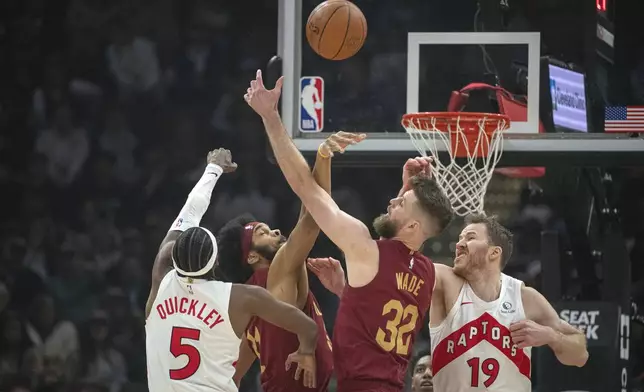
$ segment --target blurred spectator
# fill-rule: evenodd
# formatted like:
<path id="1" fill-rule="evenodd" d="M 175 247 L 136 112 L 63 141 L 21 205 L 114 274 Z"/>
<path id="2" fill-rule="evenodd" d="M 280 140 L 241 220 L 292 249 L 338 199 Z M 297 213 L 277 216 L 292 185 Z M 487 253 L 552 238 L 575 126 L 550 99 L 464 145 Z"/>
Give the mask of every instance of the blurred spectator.
<path id="1" fill-rule="evenodd" d="M 33 95 L 32 112 L 32 126 L 39 130 L 48 128 L 51 124 L 49 116 L 58 107 L 63 105 L 69 98 L 69 86 L 64 67 L 61 58 L 52 56 L 47 62 L 44 70 L 41 84 L 35 90 Z"/>
<path id="2" fill-rule="evenodd" d="M 231 2 L 220 0 L 70 0 L 61 2 L 29 0 L 10 3 L 0 24 L 0 36 L 8 54 L 0 62 L 7 84 L 0 107 L 0 137 L 0 183 L 10 200 L 4 204 L 0 254 L 0 392 L 142 392 L 147 390 L 143 312 L 149 289 L 150 272 L 158 246 L 192 186 L 203 171 L 205 152 L 216 147 L 230 148 L 241 169 L 220 180 L 203 223 L 215 230 L 228 219 L 247 211 L 270 224 L 290 230 L 301 206 L 277 167 L 266 163 L 266 141 L 261 121 L 241 99 L 251 77 L 276 53 L 277 1 Z M 413 7 L 384 7 L 378 2 L 361 1 L 360 6 L 369 22 L 369 38 L 357 56 L 342 62 L 326 62 L 303 45 L 302 74 L 323 76 L 333 99 L 326 101 L 326 130 L 397 131 L 406 91 L 389 82 L 406 78 L 405 45 L 406 31 L 432 30 L 470 30 L 474 7 L 416 0 Z M 333 197 L 342 209 L 365 222 L 378 214 L 400 187 L 400 171 L 379 162 L 377 169 L 333 166 Z M 442 109 L 452 89 L 480 72 L 479 47 L 464 48 L 460 56 L 442 56 L 442 49 L 437 46 L 420 56 L 421 86 L 431 82 L 433 94 L 421 95 L 420 107 Z M 511 272 L 528 277 L 538 275 L 539 232 L 545 227 L 556 227 L 561 218 L 548 206 L 526 204 L 515 217 L 517 256 Z M 643 302 L 642 175 L 634 175 L 624 193 L 624 226 L 633 261 L 634 301 Z M 337 298 L 322 290 L 312 277 L 311 286 L 322 306 L 328 330 L 332 333 Z M 323 234 L 311 254 L 342 258 L 342 254 Z M 644 99 L 642 58 L 630 73 L 635 98 Z M 450 239 L 436 239 L 443 246 L 431 247 L 437 260 L 451 261 Z M 239 391 L 259 391 L 252 371 Z M 311 10 L 320 0 L 305 0 L 304 10 Z M 452 67 L 462 66 L 458 72 L 435 72 Z M 429 346 L 425 336 L 415 348 Z M 452 87 L 450 74 L 459 81 Z"/>
<path id="3" fill-rule="evenodd" d="M 62 187 L 69 185 L 77 176 L 86 160 L 89 154 L 89 141 L 87 133 L 85 129 L 75 126 L 72 111 L 69 106 L 62 106 L 57 109 L 55 117 L 55 122 L 52 128 L 43 131 L 38 138 L 36 142 L 36 151 L 47 158 L 47 171 L 52 181 L 59 186 Z"/>
<path id="4" fill-rule="evenodd" d="M 54 301 L 50 295 L 42 294 L 35 298 L 31 305 L 26 328 L 27 336 L 36 349 L 36 354 L 43 359 L 45 377 L 49 383 L 54 384 L 65 381 L 73 376 L 77 366 L 79 343 L 76 327 L 71 322 L 58 318 Z"/>
<path id="5" fill-rule="evenodd" d="M 27 336 L 25 326 L 19 316 L 16 312 L 1 313 L 0 324 L 0 347 L 2 347 L 0 354 L 0 385 L 4 385 L 6 381 L 20 374 L 23 364 L 26 351 L 34 345 Z"/>
<path id="6" fill-rule="evenodd" d="M 120 110 L 114 109 L 107 112 L 105 123 L 104 130 L 99 139 L 99 143 L 100 149 L 104 152 L 112 155 L 115 159 L 115 163 L 113 168 L 114 176 L 119 180 L 128 183 L 135 181 L 138 177 L 138 171 L 133 154 L 138 143 L 137 137 L 131 132 L 124 114 Z"/>
<path id="7" fill-rule="evenodd" d="M 109 335 L 108 315 L 103 311 L 97 310 L 81 331 L 81 357 L 85 360 L 80 364 L 79 371 L 80 379 L 85 382 L 99 385 L 105 387 L 111 392 L 118 392 L 126 380 L 126 371 L 127 369 L 125 360 L 119 352 L 113 348 Z"/>
<path id="8" fill-rule="evenodd" d="M 7 287 L 4 283 L 0 282 L 0 313 L 1 315 L 3 311 L 9 302 L 10 300 L 10 294 Z"/>
<path id="9" fill-rule="evenodd" d="M 127 100 L 133 98 L 139 94 L 149 93 L 149 97 L 161 97 L 161 70 L 154 42 L 143 37 L 135 35 L 133 28 L 128 21 L 115 24 L 112 28 L 111 35 L 111 42 L 107 49 L 106 55 L 109 69 L 117 85 L 120 98 Z"/>

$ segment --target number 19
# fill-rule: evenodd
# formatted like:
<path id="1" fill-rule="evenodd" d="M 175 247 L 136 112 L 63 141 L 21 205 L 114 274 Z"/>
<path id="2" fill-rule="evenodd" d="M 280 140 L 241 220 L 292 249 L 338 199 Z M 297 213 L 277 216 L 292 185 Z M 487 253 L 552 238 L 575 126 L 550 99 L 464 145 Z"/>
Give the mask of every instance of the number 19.
<path id="1" fill-rule="evenodd" d="M 467 361 L 467 363 L 471 369 L 471 387 L 480 387 L 479 374 L 479 369 L 488 378 L 482 383 L 486 388 L 491 386 L 497 378 L 499 373 L 499 362 L 494 358 L 490 358 L 486 359 L 480 364 L 480 357 L 474 357 Z"/>

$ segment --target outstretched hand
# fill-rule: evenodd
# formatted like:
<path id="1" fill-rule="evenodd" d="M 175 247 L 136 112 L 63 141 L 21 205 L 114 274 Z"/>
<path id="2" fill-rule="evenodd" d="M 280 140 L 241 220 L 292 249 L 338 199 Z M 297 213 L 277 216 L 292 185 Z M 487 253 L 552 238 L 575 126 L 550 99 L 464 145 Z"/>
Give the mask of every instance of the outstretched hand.
<path id="1" fill-rule="evenodd" d="M 365 139 L 367 135 L 363 133 L 355 133 L 340 131 L 328 137 L 319 147 L 319 152 L 325 157 L 333 157 L 335 152 L 344 153 L 345 149 L 350 145 L 353 145 L 358 143 Z"/>
<path id="2" fill-rule="evenodd" d="M 344 272 L 340 262 L 333 258 L 330 257 L 326 258 L 311 258 L 307 259 L 307 268 L 316 275 L 324 287 L 328 290 L 340 297 L 346 284 Z"/>
<path id="3" fill-rule="evenodd" d="M 237 164 L 232 161 L 232 155 L 230 150 L 219 148 L 209 152 L 207 156 L 207 162 L 210 164 L 215 164 L 221 167 L 224 173 L 229 173 L 234 172 L 237 168 Z"/>
<path id="4" fill-rule="evenodd" d="M 277 108 L 281 93 L 283 81 L 283 77 L 279 78 L 274 88 L 268 91 L 264 85 L 261 70 L 257 70 L 255 79 L 250 82 L 250 86 L 244 96 L 244 99 L 254 111 L 263 117 L 268 116 L 277 112 Z"/>
<path id="5" fill-rule="evenodd" d="M 403 186 L 407 187 L 411 178 L 418 175 L 430 177 L 432 176 L 432 169 L 433 157 L 417 157 L 415 158 L 411 158 L 407 160 L 403 167 L 403 173 L 402 178 Z"/>
<path id="6" fill-rule="evenodd" d="M 298 380 L 303 379 L 303 385 L 308 388 L 316 388 L 316 362 L 314 354 L 307 354 L 303 353 L 299 350 L 287 356 L 287 360 L 285 365 L 286 371 L 290 370 L 293 363 L 297 363 L 297 368 L 295 372 L 294 380 Z"/>

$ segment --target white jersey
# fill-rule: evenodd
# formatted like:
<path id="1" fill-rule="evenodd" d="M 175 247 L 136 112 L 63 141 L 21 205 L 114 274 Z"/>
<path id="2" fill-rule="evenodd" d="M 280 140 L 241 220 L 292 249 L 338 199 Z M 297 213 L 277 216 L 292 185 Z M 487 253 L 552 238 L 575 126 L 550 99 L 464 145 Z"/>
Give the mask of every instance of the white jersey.
<path id="1" fill-rule="evenodd" d="M 150 314 L 146 322 L 146 347 L 149 390 L 157 392 L 193 392 L 210 391 L 233 392 L 238 390 L 232 378 L 234 373 L 234 362 L 238 359 L 240 342 L 231 325 L 228 314 L 232 283 L 179 277 L 173 269 L 162 280 Z"/>
<path id="2" fill-rule="evenodd" d="M 490 302 L 483 301 L 475 294 L 468 283 L 464 283 L 456 302 L 444 321 L 438 326 L 430 329 L 431 338 L 433 379 L 435 390 L 442 392 L 483 391 L 506 392 L 531 392 L 531 348 L 519 349 L 512 342 L 509 327 L 512 323 L 526 319 L 522 301 L 521 290 L 523 282 L 502 274 L 501 292 L 497 300 Z"/>

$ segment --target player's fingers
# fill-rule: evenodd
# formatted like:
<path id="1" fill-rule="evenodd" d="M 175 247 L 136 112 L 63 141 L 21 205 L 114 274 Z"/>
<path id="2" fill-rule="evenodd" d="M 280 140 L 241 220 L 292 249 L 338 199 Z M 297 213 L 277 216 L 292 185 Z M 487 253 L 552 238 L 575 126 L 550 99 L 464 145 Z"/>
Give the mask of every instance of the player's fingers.
<path id="1" fill-rule="evenodd" d="M 360 133 L 351 133 L 347 132 L 341 135 L 341 136 L 345 138 L 353 140 L 354 142 L 358 142 L 366 138 L 366 134 Z"/>
<path id="2" fill-rule="evenodd" d="M 295 371 L 295 374 L 294 379 L 299 381 L 302 375 L 303 369 L 298 363 L 298 366 Z"/>
<path id="3" fill-rule="evenodd" d="M 277 81 L 275 85 L 274 90 L 281 91 L 283 84 L 284 77 L 282 75 Z"/>
<path id="4" fill-rule="evenodd" d="M 312 265 L 318 267 L 322 265 L 322 259 L 318 258 L 309 258 L 307 261 Z"/>
<path id="5" fill-rule="evenodd" d="M 252 91 L 253 91 L 257 90 L 258 86 L 258 82 L 256 80 L 252 80 L 250 84 L 250 87 Z"/>
<path id="6" fill-rule="evenodd" d="M 309 269 L 317 275 L 321 270 L 320 267 L 310 262 L 307 262 L 307 265 L 308 269 Z"/>
<path id="7" fill-rule="evenodd" d="M 427 162 L 423 159 L 420 157 L 416 157 L 415 160 L 420 168 L 426 168 L 424 167 L 428 166 L 428 162 Z"/>
<path id="8" fill-rule="evenodd" d="M 334 139 L 336 142 L 342 145 L 346 146 L 350 145 L 355 144 L 358 142 L 356 138 L 352 137 L 348 137 L 336 135 L 336 137 Z"/>
<path id="9" fill-rule="evenodd" d="M 289 354 L 287 358 L 285 363 L 285 367 L 286 371 L 290 370 L 291 366 L 293 362 L 296 362 L 296 358 L 297 354 L 296 352 Z"/>
<path id="10" fill-rule="evenodd" d="M 343 147 L 334 140 L 333 139 L 329 139 L 328 141 L 327 139 L 327 144 L 333 153 L 334 152 L 339 152 L 343 153 L 344 151 L 344 147 Z M 334 155 L 332 154 L 331 154 L 332 156 Z"/>
<path id="11" fill-rule="evenodd" d="M 262 72 L 259 68 L 256 73 L 256 80 L 258 87 L 263 88 L 264 88 L 262 73 Z"/>
<path id="12" fill-rule="evenodd" d="M 315 388 L 317 386 L 316 369 L 313 369 L 311 372 L 312 384 L 312 388 Z"/>
<path id="13" fill-rule="evenodd" d="M 314 388 L 315 386 L 315 373 L 310 370 L 308 370 L 304 372 L 304 385 L 309 388 Z"/>
<path id="14" fill-rule="evenodd" d="M 524 336 L 515 336 L 517 337 L 512 337 L 512 340 L 514 344 L 518 344 L 517 345 L 526 341 L 526 337 Z"/>
<path id="15" fill-rule="evenodd" d="M 509 328 L 511 332 L 519 330 L 523 328 L 525 324 L 524 321 L 517 321 L 519 322 L 512 323 Z"/>
<path id="16" fill-rule="evenodd" d="M 431 165 L 433 162 L 433 157 L 422 157 L 423 160 L 427 162 L 427 163 Z"/>
<path id="17" fill-rule="evenodd" d="M 409 158 L 411 159 L 408 159 L 404 166 L 405 169 L 410 170 L 416 169 L 420 167 L 420 166 L 417 160 L 413 158 Z"/>

